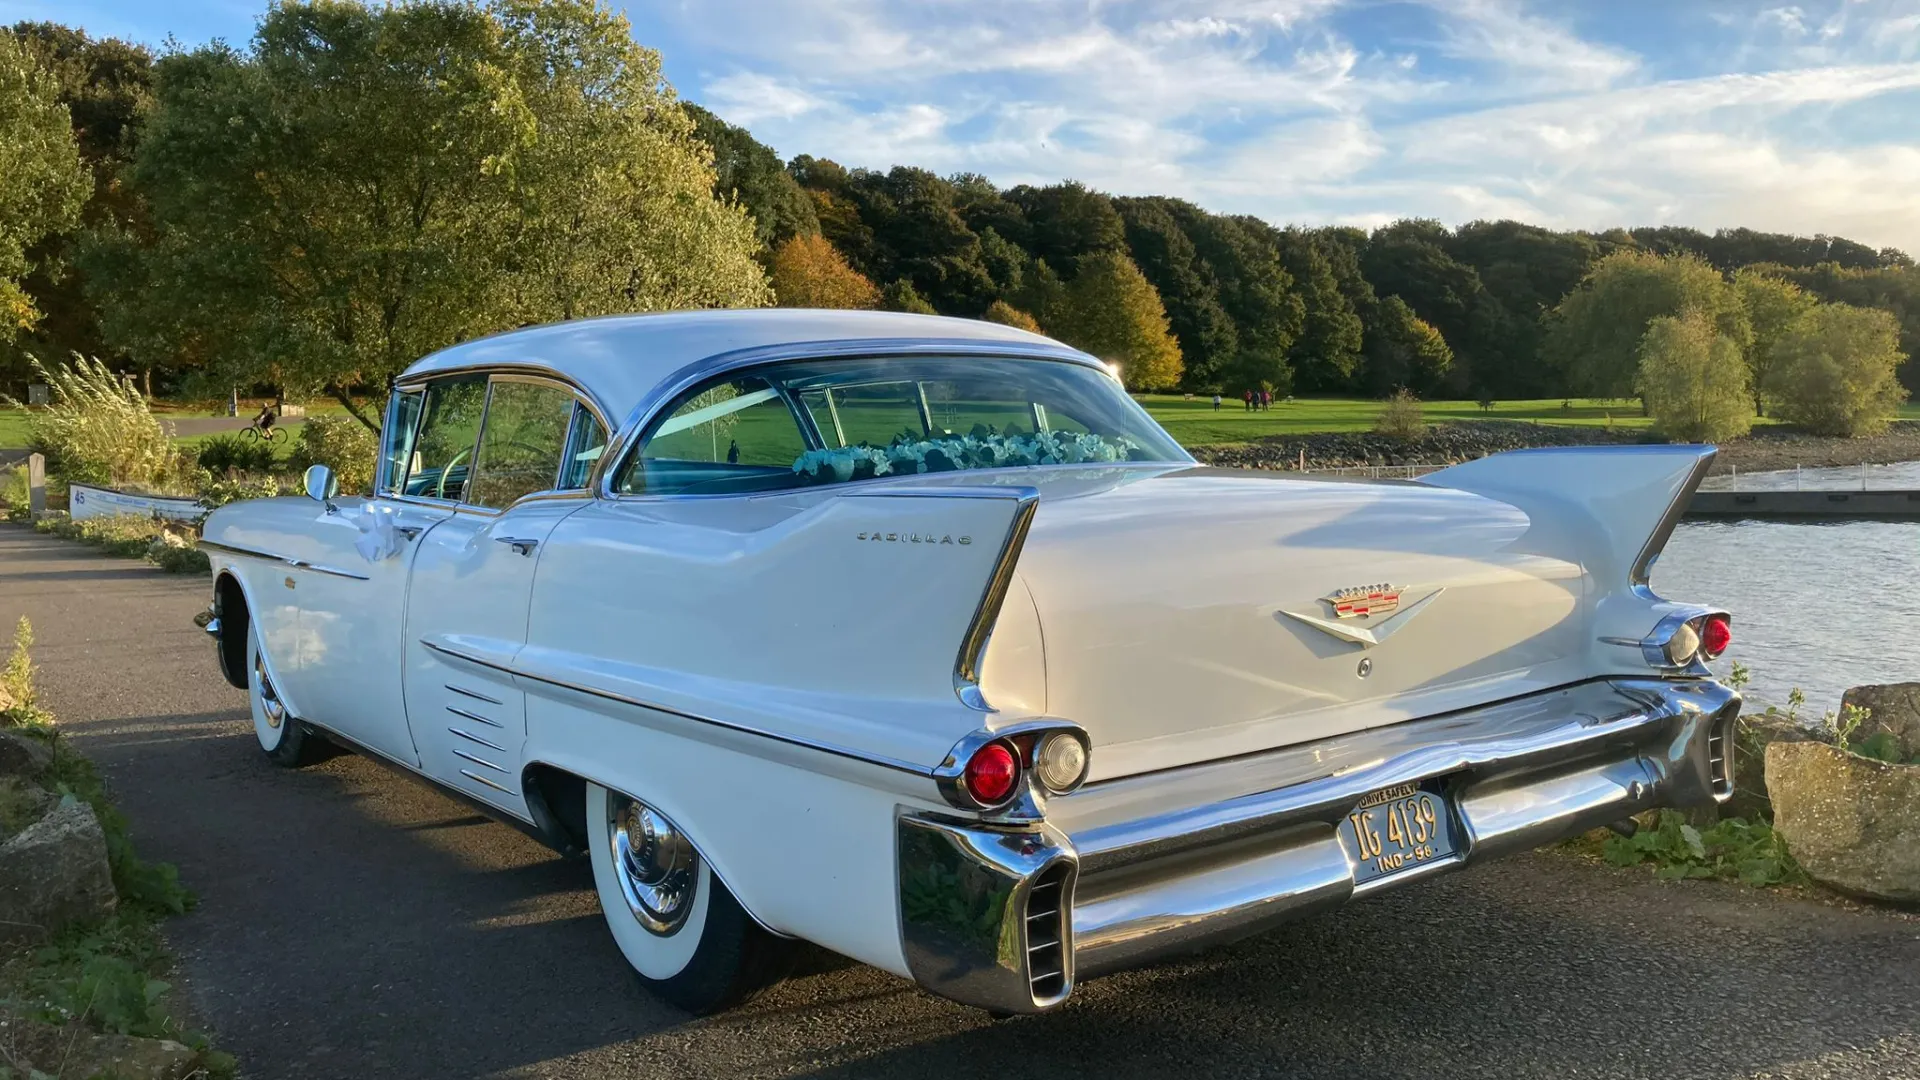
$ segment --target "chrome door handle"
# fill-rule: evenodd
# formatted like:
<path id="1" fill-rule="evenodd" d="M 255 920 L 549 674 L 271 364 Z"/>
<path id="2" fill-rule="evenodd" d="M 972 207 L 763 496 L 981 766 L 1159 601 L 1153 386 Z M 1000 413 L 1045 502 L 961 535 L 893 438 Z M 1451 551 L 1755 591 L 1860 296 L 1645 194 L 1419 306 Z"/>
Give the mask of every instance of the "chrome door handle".
<path id="1" fill-rule="evenodd" d="M 500 536 L 494 538 L 496 542 L 507 544 L 512 548 L 514 552 L 523 556 L 530 556 L 538 545 L 539 541 L 535 539 Z"/>

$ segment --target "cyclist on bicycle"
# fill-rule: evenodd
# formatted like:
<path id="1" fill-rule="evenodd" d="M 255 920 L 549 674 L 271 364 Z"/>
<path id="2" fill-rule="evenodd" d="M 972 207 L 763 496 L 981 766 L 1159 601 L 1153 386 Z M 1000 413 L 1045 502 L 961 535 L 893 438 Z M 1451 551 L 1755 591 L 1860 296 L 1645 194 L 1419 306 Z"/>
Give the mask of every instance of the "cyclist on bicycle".
<path id="1" fill-rule="evenodd" d="M 270 438 L 276 421 L 276 416 L 271 403 L 263 405 L 258 415 L 254 418 L 253 425 L 263 438 Z"/>

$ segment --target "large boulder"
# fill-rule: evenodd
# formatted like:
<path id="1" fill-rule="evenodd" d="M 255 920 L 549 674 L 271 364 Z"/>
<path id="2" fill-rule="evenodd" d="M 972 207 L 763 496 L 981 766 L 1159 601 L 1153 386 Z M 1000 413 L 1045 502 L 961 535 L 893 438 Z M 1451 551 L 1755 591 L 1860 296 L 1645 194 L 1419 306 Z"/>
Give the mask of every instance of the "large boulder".
<path id="1" fill-rule="evenodd" d="M 1815 742 L 1777 742 L 1767 747 L 1765 765 L 1774 811 L 1774 825 L 1794 857 L 1813 879 L 1838 890 L 1865 898 L 1905 904 L 1920 904 L 1920 766 L 1888 764 Z"/>
<path id="2" fill-rule="evenodd" d="M 0 776 L 21 776 L 31 778 L 43 776 L 51 767 L 53 754 L 52 748 L 47 742 L 16 730 L 0 729 Z"/>
<path id="3" fill-rule="evenodd" d="M 1870 711 L 1869 719 L 1851 736 L 1853 743 L 1864 742 L 1881 732 L 1889 733 L 1909 760 L 1920 755 L 1920 682 L 1857 686 L 1845 691 L 1841 706 L 1856 706 Z"/>
<path id="4" fill-rule="evenodd" d="M 102 918 L 115 910 L 117 899 L 108 862 L 103 830 L 90 805 L 68 796 L 61 800 L 47 813 L 0 844 L 0 939 L 40 938 L 70 924 Z"/>
<path id="5" fill-rule="evenodd" d="M 1811 741 L 1818 738 L 1814 730 L 1778 711 L 1741 715 L 1736 726 L 1735 753 L 1735 794 L 1729 808 L 1732 815 L 1750 819 L 1771 817 L 1772 811 L 1765 770 L 1766 748 L 1776 742 L 1793 743 Z"/>

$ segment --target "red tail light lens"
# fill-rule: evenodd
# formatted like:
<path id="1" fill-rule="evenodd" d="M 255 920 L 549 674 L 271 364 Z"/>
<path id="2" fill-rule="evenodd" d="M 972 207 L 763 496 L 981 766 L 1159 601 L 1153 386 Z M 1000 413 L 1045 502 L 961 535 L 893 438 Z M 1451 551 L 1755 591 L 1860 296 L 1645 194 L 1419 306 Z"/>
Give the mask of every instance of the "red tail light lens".
<path id="1" fill-rule="evenodd" d="M 1701 654 L 1706 659 L 1714 659 L 1726 651 L 1732 640 L 1729 615 L 1715 614 L 1707 617 L 1700 632 Z"/>
<path id="2" fill-rule="evenodd" d="M 968 794 L 983 806 L 995 806 L 1013 795 L 1019 776 L 1019 762 L 1013 750 L 1003 742 L 994 742 L 981 747 L 967 762 L 963 778 Z"/>

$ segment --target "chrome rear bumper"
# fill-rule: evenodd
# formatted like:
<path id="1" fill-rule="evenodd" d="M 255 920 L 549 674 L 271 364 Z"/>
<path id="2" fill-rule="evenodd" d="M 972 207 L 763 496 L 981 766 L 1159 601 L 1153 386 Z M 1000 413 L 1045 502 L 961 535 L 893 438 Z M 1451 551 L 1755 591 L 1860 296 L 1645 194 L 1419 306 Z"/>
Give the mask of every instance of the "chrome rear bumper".
<path id="1" fill-rule="evenodd" d="M 907 812 L 897 820 L 901 933 L 909 970 L 922 986 L 955 1000 L 1003 1012 L 1039 1012 L 1065 1002 L 1076 980 L 1219 944 L 1463 864 L 1537 847 L 1646 810 L 1723 801 L 1732 794 L 1731 732 L 1740 697 L 1717 682 L 1619 679 L 1589 683 L 1467 712 L 1411 721 L 1238 759 L 1099 783 L 1048 802 L 1044 825 L 1009 828 Z M 1452 857 L 1355 885 L 1355 862 L 1336 829 L 1368 792 L 1421 780 L 1440 780 L 1453 809 L 1460 850 Z"/>

